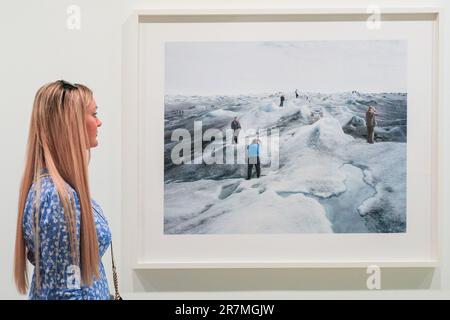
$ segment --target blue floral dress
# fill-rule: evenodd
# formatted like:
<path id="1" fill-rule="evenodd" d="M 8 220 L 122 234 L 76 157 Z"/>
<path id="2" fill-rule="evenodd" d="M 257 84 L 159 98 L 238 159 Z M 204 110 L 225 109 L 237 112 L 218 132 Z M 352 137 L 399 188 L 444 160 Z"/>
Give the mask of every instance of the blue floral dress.
<path id="1" fill-rule="evenodd" d="M 48 299 L 74 299 L 78 300 L 91 299 L 97 300 L 110 299 L 110 295 L 105 270 L 101 258 L 108 248 L 111 238 L 109 226 L 100 206 L 92 199 L 93 214 L 99 245 L 99 278 L 94 278 L 91 286 L 80 284 L 80 271 L 78 266 L 74 265 L 70 249 L 69 233 L 66 224 L 63 207 L 54 184 L 50 176 L 41 177 L 42 184 L 40 202 L 39 227 L 39 254 L 40 290 L 36 290 L 35 279 L 37 271 L 35 267 L 29 293 L 29 299 L 35 300 Z M 34 266 L 35 241 L 33 223 L 35 218 L 33 204 L 36 193 L 33 187 L 29 191 L 24 211 L 23 222 L 23 234 L 28 252 L 28 259 Z M 70 196 L 75 201 L 77 226 L 77 235 L 78 241 L 80 236 L 80 203 L 76 192 L 69 186 Z"/>

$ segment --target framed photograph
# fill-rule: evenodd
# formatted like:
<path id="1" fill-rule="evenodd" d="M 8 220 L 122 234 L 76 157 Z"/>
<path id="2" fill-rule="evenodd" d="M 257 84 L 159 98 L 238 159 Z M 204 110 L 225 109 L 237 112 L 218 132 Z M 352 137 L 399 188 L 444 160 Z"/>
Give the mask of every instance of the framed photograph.
<path id="1" fill-rule="evenodd" d="M 125 247 L 134 268 L 214 268 L 331 267 L 346 266 L 435 267 L 439 262 L 440 174 L 443 164 L 439 161 L 440 103 L 440 49 L 438 8 L 371 8 L 354 9 L 166 11 L 137 11 L 124 26 L 123 105 L 123 216 Z"/>

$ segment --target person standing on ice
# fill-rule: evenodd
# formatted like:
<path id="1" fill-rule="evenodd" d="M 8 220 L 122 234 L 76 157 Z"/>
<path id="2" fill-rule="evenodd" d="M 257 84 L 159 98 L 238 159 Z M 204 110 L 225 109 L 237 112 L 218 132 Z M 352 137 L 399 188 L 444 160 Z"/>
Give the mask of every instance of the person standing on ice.
<path id="1" fill-rule="evenodd" d="M 285 99 L 284 95 L 281 95 L 280 100 L 280 107 L 283 107 L 283 104 Z"/>
<path id="2" fill-rule="evenodd" d="M 376 112 L 375 108 L 373 106 L 369 106 L 367 111 L 366 113 L 366 117 L 367 137 L 367 142 L 373 144 L 374 142 L 374 129 L 376 125 L 376 115 L 378 115 Z"/>
<path id="3" fill-rule="evenodd" d="M 239 143 L 238 142 L 238 138 L 241 127 L 241 126 L 237 118 L 238 117 L 234 117 L 234 119 L 231 124 L 231 127 L 233 131 L 233 139 L 232 143 L 235 144 Z"/>
<path id="4" fill-rule="evenodd" d="M 299 96 L 297 89 L 295 91 L 296 98 L 300 97 Z"/>
<path id="5" fill-rule="evenodd" d="M 248 167 L 247 176 L 247 180 L 250 180 L 251 178 L 253 166 L 255 166 L 256 170 L 257 178 L 259 178 L 261 173 L 260 160 L 260 156 L 259 158 L 260 152 L 260 140 L 258 139 L 253 139 L 252 143 L 251 144 L 247 146 L 247 161 Z"/>

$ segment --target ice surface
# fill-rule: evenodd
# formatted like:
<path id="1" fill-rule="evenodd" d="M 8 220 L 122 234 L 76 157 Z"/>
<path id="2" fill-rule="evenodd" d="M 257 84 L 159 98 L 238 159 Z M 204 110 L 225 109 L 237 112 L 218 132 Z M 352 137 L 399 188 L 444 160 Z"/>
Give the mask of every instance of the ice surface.
<path id="1" fill-rule="evenodd" d="M 323 198 L 325 198 L 340 194 L 346 190 L 345 182 L 346 175 L 341 172 L 340 168 L 342 164 L 339 160 L 327 154 L 323 154 L 319 151 L 308 149 L 292 152 L 293 156 L 292 161 L 289 162 L 279 170 L 278 174 L 271 183 L 272 186 L 277 192 L 284 193 L 294 192 L 295 193 L 301 192 Z"/>
<path id="2" fill-rule="evenodd" d="M 166 222 L 166 228 L 170 229 L 175 224 L 193 217 L 212 204 L 218 199 L 222 188 L 222 183 L 210 180 L 199 180 L 199 181 L 179 183 L 172 183 L 165 185 L 165 193 L 164 197 L 165 207 L 165 214 L 164 218 Z M 178 205 L 183 202 L 183 206 Z"/>
<path id="3" fill-rule="evenodd" d="M 223 142 L 217 141 L 204 143 L 203 160 L 212 159 L 211 149 L 225 153 L 231 149 L 234 154 L 245 151 L 247 142 L 257 137 L 257 133 L 245 130 L 278 128 L 280 133 L 280 149 L 261 156 L 262 178 L 244 181 L 246 174 L 246 164 L 202 165 L 187 165 L 175 166 L 166 161 L 165 180 L 165 234 L 280 233 L 311 233 L 334 232 L 354 233 L 369 232 L 406 232 L 406 94 L 396 93 L 368 94 L 356 92 L 336 94 L 304 94 L 296 100 L 288 95 L 283 107 L 279 107 L 279 94 L 200 97 L 166 96 L 166 138 L 172 128 L 184 127 L 191 131 L 193 120 L 203 120 L 205 128 L 213 127 L 222 130 L 228 129 L 234 116 L 238 116 L 243 130 L 237 145 L 233 145 L 229 136 Z M 378 143 L 366 144 L 365 112 L 369 104 L 376 104 L 378 115 L 375 133 Z M 270 155 L 280 156 L 280 167 L 270 167 Z M 270 142 L 265 132 L 261 131 L 258 137 L 263 145 L 267 146 Z M 174 145 L 166 139 L 165 148 L 169 151 Z"/>
<path id="4" fill-rule="evenodd" d="M 340 151 L 347 159 L 353 163 L 366 168 L 371 174 L 365 179 L 367 183 L 371 184 L 376 187 L 376 192 L 373 196 L 369 197 L 359 206 L 358 210 L 361 215 L 366 217 L 369 221 L 373 231 L 396 232 L 405 231 L 406 227 L 406 143 L 386 142 L 384 143 L 369 144 L 361 143 L 349 145 L 347 149 Z"/>
<path id="5" fill-rule="evenodd" d="M 272 190 L 267 189 L 263 179 L 252 181 L 240 181 L 237 191 L 228 196 L 225 201 L 217 198 L 213 205 L 201 214 L 177 224 L 175 228 L 166 228 L 167 233 L 283 233 L 332 232 L 330 221 L 326 217 L 325 210 L 316 200 L 300 194 L 293 195 L 287 198 L 282 197 Z M 197 194 L 203 192 L 198 190 L 190 190 Z M 194 186 L 204 189 L 200 183 Z M 168 224 L 172 225 L 170 218 Z M 195 187 L 190 184 L 190 188 Z M 207 202 L 203 201 L 202 205 Z"/>

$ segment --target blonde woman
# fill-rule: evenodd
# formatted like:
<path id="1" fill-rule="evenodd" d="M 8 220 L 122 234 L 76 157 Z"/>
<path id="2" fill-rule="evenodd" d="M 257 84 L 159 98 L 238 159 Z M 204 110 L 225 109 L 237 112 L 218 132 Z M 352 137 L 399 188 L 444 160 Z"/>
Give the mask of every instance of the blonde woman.
<path id="1" fill-rule="evenodd" d="M 102 124 L 97 115 L 97 107 L 91 90 L 85 86 L 61 80 L 42 86 L 36 94 L 32 112 L 24 172 L 20 188 L 15 250 L 14 273 L 16 285 L 20 293 L 25 294 L 28 288 L 27 267 L 27 259 L 35 266 L 28 294 L 29 299 L 110 299 L 109 290 L 105 272 L 101 259 L 110 244 L 111 236 L 107 222 L 99 205 L 91 199 L 88 178 L 88 165 L 91 148 L 98 146 L 97 131 Z"/>

